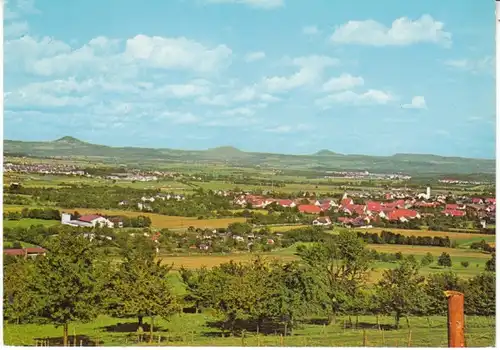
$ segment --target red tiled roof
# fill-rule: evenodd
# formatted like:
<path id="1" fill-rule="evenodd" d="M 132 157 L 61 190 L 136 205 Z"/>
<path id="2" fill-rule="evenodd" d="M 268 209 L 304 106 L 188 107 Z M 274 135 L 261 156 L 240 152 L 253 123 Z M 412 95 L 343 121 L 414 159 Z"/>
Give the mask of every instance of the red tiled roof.
<path id="1" fill-rule="evenodd" d="M 91 223 L 90 222 L 94 220 L 102 217 L 102 216 L 94 214 L 90 215 L 85 215 L 78 218 L 79 221 L 87 222 Z"/>
<path id="2" fill-rule="evenodd" d="M 448 209 L 445 210 L 441 212 L 446 215 L 446 214 L 452 216 L 465 216 L 466 214 L 466 212 L 458 210 Z"/>
<path id="3" fill-rule="evenodd" d="M 289 206 L 293 203 L 295 203 L 291 200 L 287 199 L 283 200 L 279 200 L 278 203 L 279 205 L 284 206 Z"/>
<path id="4" fill-rule="evenodd" d="M 46 251 L 46 249 L 39 247 L 27 247 L 29 248 L 25 248 L 25 249 L 28 254 L 41 253 L 45 253 Z"/>
<path id="5" fill-rule="evenodd" d="M 399 220 L 404 217 L 405 218 L 411 219 L 416 217 L 418 213 L 414 210 L 406 209 L 397 209 L 388 213 L 387 217 L 389 221 L 392 221 Z"/>
<path id="6" fill-rule="evenodd" d="M 341 205 L 345 207 L 350 205 L 354 204 L 353 200 L 350 198 L 344 198 L 343 200 L 342 198 Z"/>
<path id="7" fill-rule="evenodd" d="M 4 249 L 3 252 L 4 254 L 9 255 L 16 256 L 21 255 L 25 255 L 25 253 L 24 249 Z"/>
<path id="8" fill-rule="evenodd" d="M 305 213 L 319 213 L 323 210 L 319 207 L 314 205 L 299 205 L 298 208 L 299 211 Z"/>
<path id="9" fill-rule="evenodd" d="M 367 202 L 366 205 L 367 208 L 366 209 L 373 212 L 380 212 L 382 209 L 382 204 L 378 202 Z"/>
<path id="10" fill-rule="evenodd" d="M 446 210 L 456 210 L 458 209 L 458 205 L 456 204 L 446 204 L 445 209 Z"/>

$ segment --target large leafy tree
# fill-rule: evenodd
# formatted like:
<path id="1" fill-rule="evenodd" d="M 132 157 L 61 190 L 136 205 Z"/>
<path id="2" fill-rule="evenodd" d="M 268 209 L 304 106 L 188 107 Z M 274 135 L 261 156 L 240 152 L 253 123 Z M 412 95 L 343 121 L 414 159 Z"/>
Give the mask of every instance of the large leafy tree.
<path id="1" fill-rule="evenodd" d="M 104 280 L 107 274 L 107 265 L 97 251 L 96 240 L 90 241 L 79 235 L 62 232 L 46 241 L 47 256 L 37 258 L 34 268 L 35 268 L 30 288 L 33 294 L 37 296 L 38 303 L 37 312 L 37 322 L 48 323 L 63 327 L 63 343 L 66 347 L 68 341 L 68 325 L 72 322 L 89 322 L 96 318 L 102 305 L 102 296 Z"/>
<path id="2" fill-rule="evenodd" d="M 335 315 L 343 311 L 348 311 L 350 305 L 357 304 L 353 299 L 360 295 L 359 291 L 366 281 L 369 275 L 370 269 L 370 256 L 369 252 L 365 247 L 365 243 L 355 235 L 343 230 L 340 234 L 329 239 L 324 243 L 316 243 L 308 247 L 300 245 L 297 249 L 297 255 L 309 266 L 315 271 L 322 287 L 326 298 L 323 302 L 328 309 L 329 321 L 335 321 Z"/>
<path id="3" fill-rule="evenodd" d="M 122 259 L 108 285 L 107 307 L 112 315 L 120 317 L 129 317 L 133 316 L 138 318 L 138 329 L 143 327 L 143 318 L 147 316 L 151 318 L 150 332 L 153 333 L 154 316 L 160 316 L 166 318 L 177 311 L 179 307 L 167 277 L 172 266 L 163 265 L 161 260 L 157 260 L 152 240 L 139 236 L 127 242 L 127 246 L 122 250 L 123 254 Z"/>
<path id="4" fill-rule="evenodd" d="M 26 260 L 22 258 L 15 258 L 7 263 L 4 259 L 4 277 L 3 292 L 4 318 L 18 323 L 31 318 L 36 315 L 37 309 L 39 306 L 37 295 L 33 293 L 31 286 L 31 282 L 34 276 L 34 262 L 30 260 Z"/>
<path id="5" fill-rule="evenodd" d="M 463 292 L 464 287 L 463 282 L 455 273 L 447 271 L 443 273 L 432 274 L 427 277 L 424 290 L 428 300 L 426 314 L 437 315 L 442 315 L 447 313 L 447 299 L 443 292 L 449 290 L 451 290 Z"/>
<path id="6" fill-rule="evenodd" d="M 375 296 L 381 311 L 386 314 L 394 314 L 396 328 L 399 328 L 400 321 L 401 317 L 410 315 L 416 313 L 423 309 L 423 305 L 426 301 L 423 285 L 425 278 L 419 274 L 419 265 L 412 259 L 403 259 L 400 265 L 394 269 L 384 271 L 383 276 L 376 286 L 376 294 Z"/>
<path id="7" fill-rule="evenodd" d="M 495 273 L 485 272 L 476 276 L 469 280 L 465 287 L 465 313 L 472 315 L 495 315 L 496 295 Z"/>

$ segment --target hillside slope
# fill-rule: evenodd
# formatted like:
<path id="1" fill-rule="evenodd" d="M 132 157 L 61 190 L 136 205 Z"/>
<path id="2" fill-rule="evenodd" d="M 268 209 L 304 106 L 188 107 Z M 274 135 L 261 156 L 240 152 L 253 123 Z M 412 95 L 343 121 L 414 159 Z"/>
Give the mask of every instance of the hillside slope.
<path id="1" fill-rule="evenodd" d="M 21 154 L 34 157 L 66 157 L 91 160 L 95 158 L 102 162 L 148 165 L 177 162 L 186 163 L 221 163 L 239 166 L 252 166 L 269 167 L 279 169 L 311 169 L 319 171 L 334 170 L 367 170 L 371 172 L 381 172 L 386 173 L 399 172 L 411 174 L 472 174 L 476 173 L 495 174 L 495 161 L 487 159 L 477 159 L 415 154 L 397 154 L 388 157 L 357 155 L 346 155 L 338 154 L 328 150 L 322 150 L 313 155 L 291 155 L 264 153 L 245 152 L 230 146 L 218 147 L 203 151 L 190 151 L 182 150 L 128 147 L 114 147 L 92 144 L 77 139 L 69 136 L 54 141 L 36 142 L 29 142 L 8 140 L 4 141 L 4 155 Z"/>

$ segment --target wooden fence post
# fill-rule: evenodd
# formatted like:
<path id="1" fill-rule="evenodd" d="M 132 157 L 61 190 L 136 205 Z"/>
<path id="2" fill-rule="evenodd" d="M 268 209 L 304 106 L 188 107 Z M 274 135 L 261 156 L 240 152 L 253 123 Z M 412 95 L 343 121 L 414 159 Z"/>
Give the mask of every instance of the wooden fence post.
<path id="1" fill-rule="evenodd" d="M 407 347 L 411 347 L 411 340 L 412 332 L 410 328 L 408 336 L 408 343 Z"/>
<path id="2" fill-rule="evenodd" d="M 385 346 L 385 338 L 384 331 L 385 330 L 381 329 L 382 335 L 382 345 Z"/>
<path id="3" fill-rule="evenodd" d="M 366 347 L 367 345 L 367 336 L 365 328 L 363 331 L 363 347 Z"/>
<path id="4" fill-rule="evenodd" d="M 456 291 L 445 291 L 444 293 L 448 300 L 448 347 L 465 347 L 464 322 L 465 324 L 464 313 L 464 294 Z"/>

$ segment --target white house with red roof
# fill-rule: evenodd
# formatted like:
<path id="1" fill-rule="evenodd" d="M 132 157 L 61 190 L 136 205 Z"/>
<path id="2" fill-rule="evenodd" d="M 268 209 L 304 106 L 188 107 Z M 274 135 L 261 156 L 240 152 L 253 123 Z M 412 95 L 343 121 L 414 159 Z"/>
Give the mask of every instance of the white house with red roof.
<path id="1" fill-rule="evenodd" d="M 420 214 L 417 211 L 408 209 L 397 209 L 386 213 L 386 219 L 390 221 L 395 221 L 406 222 L 413 219 L 420 218 Z"/>
<path id="2" fill-rule="evenodd" d="M 461 210 L 453 209 L 445 209 L 445 210 L 441 212 L 446 216 L 458 217 L 462 217 L 466 215 L 466 212 Z"/>
<path id="3" fill-rule="evenodd" d="M 303 204 L 298 206 L 298 210 L 302 213 L 313 214 L 319 214 L 322 210 L 319 206 Z"/>
<path id="4" fill-rule="evenodd" d="M 279 200 L 278 203 L 280 206 L 285 207 L 292 207 L 292 208 L 296 206 L 296 204 L 293 200 L 287 199 L 283 199 L 285 200 Z"/>
<path id="5" fill-rule="evenodd" d="M 62 213 L 61 218 L 61 224 L 76 227 L 107 227 L 112 228 L 114 227 L 114 223 L 108 219 L 100 215 L 94 214 L 88 215 L 84 215 L 75 220 L 71 220 L 71 215 L 66 213 Z"/>

